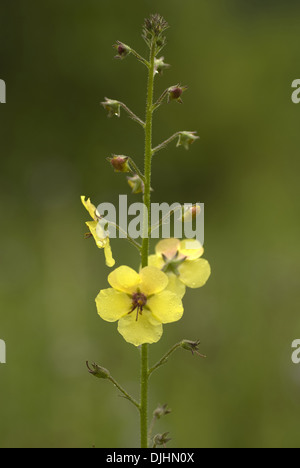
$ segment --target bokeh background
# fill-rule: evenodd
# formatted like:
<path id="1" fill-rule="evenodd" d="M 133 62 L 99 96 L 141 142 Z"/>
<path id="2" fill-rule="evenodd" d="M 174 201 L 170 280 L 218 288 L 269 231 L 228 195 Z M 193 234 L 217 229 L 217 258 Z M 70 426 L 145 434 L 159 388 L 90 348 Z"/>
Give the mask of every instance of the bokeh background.
<path id="1" fill-rule="evenodd" d="M 291 102 L 291 82 L 299 76 L 299 28 L 300 8 L 299 1 L 186 0 L 140 0 L 107 2 L 96 0 L 77 2 L 69 0 L 0 0 L 0 77 L 7 83 L 7 104 L 0 107 L 0 145 L 1 151 L 0 194 L 1 218 L 0 245 L 0 336 L 7 344 L 7 365 L 0 365 L 0 447 L 137 447 L 139 442 L 138 414 L 109 383 L 88 376 L 84 361 L 93 360 L 110 369 L 115 378 L 138 397 L 139 352 L 117 333 L 115 324 L 105 323 L 97 316 L 94 300 L 100 289 L 107 286 L 107 274 L 102 251 L 97 250 L 92 240 L 84 240 L 86 213 L 80 203 L 80 194 L 90 195 L 97 204 L 104 201 L 118 202 L 118 193 L 129 193 L 124 176 L 113 172 L 105 160 L 111 153 L 132 155 L 141 166 L 143 157 L 143 131 L 123 113 L 122 119 L 108 119 L 99 102 L 106 96 L 126 102 L 139 116 L 144 114 L 146 71 L 132 56 L 122 62 L 113 59 L 112 43 L 120 39 L 144 54 L 147 49 L 141 38 L 141 26 L 145 17 L 157 11 L 169 21 L 168 45 L 163 54 L 172 67 L 157 80 L 156 94 L 179 82 L 189 85 L 182 107 L 173 102 L 155 114 L 154 140 L 157 144 L 177 130 L 197 130 L 202 138 L 187 153 L 173 144 L 155 158 L 153 169 L 153 202 L 205 202 L 205 256 L 210 262 L 214 273 L 205 288 L 186 293 L 185 316 L 180 322 L 166 326 L 162 341 L 151 347 L 151 362 L 155 362 L 171 345 L 183 338 L 201 339 L 201 351 L 209 356 L 205 361 L 179 350 L 165 367 L 151 377 L 150 409 L 167 402 L 174 411 L 157 425 L 157 432 L 170 431 L 170 447 L 300 447 L 300 367 L 291 363 L 291 342 L 300 336 L 299 293 L 299 242 L 300 232 L 299 185 L 300 107 Z M 117 263 L 138 267 L 137 251 L 120 239 L 111 242 Z"/>

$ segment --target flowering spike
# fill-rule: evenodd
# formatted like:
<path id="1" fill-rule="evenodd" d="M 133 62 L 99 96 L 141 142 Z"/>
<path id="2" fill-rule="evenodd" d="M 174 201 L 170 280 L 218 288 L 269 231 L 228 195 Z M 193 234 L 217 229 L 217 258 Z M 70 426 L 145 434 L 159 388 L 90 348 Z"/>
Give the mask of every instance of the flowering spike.
<path id="1" fill-rule="evenodd" d="M 164 47 L 166 43 L 166 39 L 163 34 L 169 27 L 168 23 L 164 19 L 163 17 L 158 14 L 150 15 L 150 18 L 146 19 L 144 23 L 142 36 L 145 41 L 150 48 L 154 41 L 155 42 L 156 48 L 156 54 Z"/>
<path id="2" fill-rule="evenodd" d="M 184 132 L 180 132 L 178 140 L 177 147 L 183 146 L 186 150 L 188 150 L 191 144 L 192 144 L 201 137 L 197 136 L 197 132 L 193 132 L 183 131 Z"/>
<path id="3" fill-rule="evenodd" d="M 120 113 L 121 105 L 118 101 L 107 98 L 105 98 L 105 101 L 100 104 L 104 107 L 104 109 L 108 111 L 108 117 L 110 117 L 110 118 L 114 116 L 120 117 Z"/>

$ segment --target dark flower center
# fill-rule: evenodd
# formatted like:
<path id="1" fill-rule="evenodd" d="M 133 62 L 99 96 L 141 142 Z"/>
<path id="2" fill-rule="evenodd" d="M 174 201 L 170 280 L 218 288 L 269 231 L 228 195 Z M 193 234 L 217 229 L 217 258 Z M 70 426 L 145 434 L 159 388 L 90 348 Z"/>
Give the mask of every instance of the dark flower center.
<path id="1" fill-rule="evenodd" d="M 136 309 L 136 322 L 140 313 L 142 315 L 143 308 L 146 306 L 147 302 L 147 297 L 143 294 L 141 292 L 137 292 L 132 295 L 132 308 L 129 313 L 131 313 L 135 311 Z"/>

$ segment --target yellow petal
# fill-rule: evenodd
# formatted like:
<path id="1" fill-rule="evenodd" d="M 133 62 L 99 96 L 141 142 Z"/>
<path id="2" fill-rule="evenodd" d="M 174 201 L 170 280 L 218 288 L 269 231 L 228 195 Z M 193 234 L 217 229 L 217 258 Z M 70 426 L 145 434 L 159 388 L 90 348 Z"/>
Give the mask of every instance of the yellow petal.
<path id="1" fill-rule="evenodd" d="M 185 295 L 186 289 L 186 287 L 180 279 L 174 274 L 170 273 L 170 275 L 168 272 L 168 276 L 169 282 L 167 286 L 166 290 L 173 292 L 173 293 L 178 295 L 181 299 Z"/>
<path id="2" fill-rule="evenodd" d="M 148 265 L 151 266 L 158 268 L 161 270 L 163 268 L 164 264 L 164 262 L 161 256 L 155 255 L 150 255 L 148 258 Z"/>
<path id="3" fill-rule="evenodd" d="M 135 311 L 119 320 L 118 326 L 118 330 L 125 340 L 130 343 L 136 346 L 139 346 L 146 343 L 156 343 L 161 337 L 163 332 L 163 328 L 161 323 L 154 318 L 150 312 L 144 309 L 142 313 L 138 315 L 138 320 L 136 320 L 136 313 Z"/>
<path id="4" fill-rule="evenodd" d="M 98 248 L 104 248 L 107 242 L 108 237 L 102 238 L 101 239 L 98 235 L 98 221 L 89 221 L 91 222 L 86 222 L 86 224 L 88 227 L 90 231 L 93 236 L 95 241 Z"/>
<path id="5" fill-rule="evenodd" d="M 108 237 L 107 240 L 106 244 L 104 248 L 104 252 L 106 261 L 106 265 L 109 267 L 113 267 L 115 265 L 115 261 L 112 255 L 112 252 L 109 239 Z"/>
<path id="6" fill-rule="evenodd" d="M 192 239 L 185 239 L 180 242 L 179 253 L 185 257 L 189 260 L 195 260 L 202 256 L 204 252 L 203 246 L 201 244 L 198 240 Z"/>
<path id="7" fill-rule="evenodd" d="M 142 293 L 143 293 L 147 296 L 153 295 L 158 293 L 164 290 L 168 284 L 168 279 L 167 275 L 157 268 L 151 266 L 147 266 L 140 271 L 140 276 L 141 282 L 139 287 Z"/>
<path id="8" fill-rule="evenodd" d="M 92 204 L 90 199 L 89 197 L 87 201 L 85 196 L 81 196 L 81 200 L 84 206 L 87 210 L 92 218 L 96 221 L 97 219 L 96 214 L 95 216 L 96 211 L 96 207 Z"/>
<path id="9" fill-rule="evenodd" d="M 165 239 L 160 241 L 156 246 L 155 250 L 158 255 L 164 255 L 168 258 L 170 259 L 174 257 L 179 249 L 180 243 L 179 239 L 171 238 L 169 239 Z"/>
<path id="10" fill-rule="evenodd" d="M 181 264 L 178 268 L 180 275 L 180 280 L 187 286 L 191 288 L 197 288 L 202 287 L 206 283 L 209 278 L 211 273 L 211 269 L 209 264 L 207 260 L 201 258 L 196 260 L 192 261 L 187 260 Z"/>
<path id="11" fill-rule="evenodd" d="M 154 318 L 163 323 L 170 323 L 178 320 L 182 317 L 184 309 L 182 303 L 180 296 L 169 291 L 165 290 L 160 293 L 155 295 L 148 300 L 147 305 L 151 311 Z"/>
<path id="12" fill-rule="evenodd" d="M 113 289 L 109 288 L 101 291 L 100 292 L 96 299 L 96 304 L 98 313 L 102 319 L 109 322 L 113 322 L 118 320 L 130 312 L 132 305 L 130 298 L 124 293 L 119 292 Z"/>
<path id="13" fill-rule="evenodd" d="M 108 277 L 108 281 L 111 286 L 115 289 L 129 294 L 136 292 L 141 281 L 139 274 L 134 271 L 134 270 L 127 266 L 121 266 L 113 271 Z"/>

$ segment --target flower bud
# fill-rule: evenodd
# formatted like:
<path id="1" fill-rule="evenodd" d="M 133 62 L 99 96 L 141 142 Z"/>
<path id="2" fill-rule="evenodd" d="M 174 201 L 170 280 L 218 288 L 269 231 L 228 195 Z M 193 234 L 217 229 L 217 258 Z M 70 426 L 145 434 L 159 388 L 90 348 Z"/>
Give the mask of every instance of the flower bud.
<path id="1" fill-rule="evenodd" d="M 177 145 L 177 147 L 182 146 L 187 150 L 189 149 L 190 145 L 194 143 L 196 140 L 200 138 L 200 137 L 196 135 L 196 132 L 189 132 L 185 131 L 180 133 Z"/>
<path id="2" fill-rule="evenodd" d="M 139 176 L 139 175 L 136 174 L 131 177 L 127 177 L 128 183 L 132 190 L 132 193 L 135 194 L 144 193 L 144 184 L 142 180 Z"/>
<path id="3" fill-rule="evenodd" d="M 154 70 L 155 68 L 155 74 L 157 74 L 162 75 L 164 70 L 170 68 L 170 65 L 165 63 L 164 62 L 164 57 L 160 57 L 159 59 L 155 59 Z"/>
<path id="4" fill-rule="evenodd" d="M 111 117 L 115 116 L 120 117 L 120 111 L 121 107 L 119 101 L 114 100 L 107 98 L 105 98 L 105 102 L 102 102 L 101 104 L 104 108 L 104 109 L 108 111 L 108 117 Z"/>
<path id="5" fill-rule="evenodd" d="M 110 372 L 106 369 L 94 363 L 92 363 L 92 370 L 89 366 L 88 360 L 86 363 L 89 373 L 94 376 L 100 379 L 106 379 L 110 377 Z"/>
<path id="6" fill-rule="evenodd" d="M 107 158 L 107 159 L 111 164 L 115 171 L 116 172 L 121 172 L 126 173 L 130 172 L 130 167 L 128 161 L 129 158 L 126 156 L 121 156 L 113 155 L 113 157 L 111 158 Z"/>
<path id="7" fill-rule="evenodd" d="M 191 351 L 193 355 L 195 353 L 201 357 L 206 358 L 206 356 L 199 353 L 199 348 L 200 342 L 198 339 L 197 341 L 183 340 L 180 345 L 183 349 L 190 351 Z"/>
<path id="8" fill-rule="evenodd" d="M 112 46 L 116 49 L 118 54 L 114 57 L 118 59 L 123 59 L 128 55 L 131 53 L 131 48 L 125 44 L 119 41 L 116 42 L 118 43 Z"/>
<path id="9" fill-rule="evenodd" d="M 195 204 L 195 205 L 189 207 L 183 208 L 183 212 L 182 219 L 184 222 L 191 222 L 195 219 L 197 218 L 201 211 L 201 207 L 199 204 Z"/>
<path id="10" fill-rule="evenodd" d="M 166 446 L 164 445 L 172 439 L 167 437 L 169 433 L 170 432 L 166 432 L 162 434 L 158 434 L 154 436 L 153 441 L 154 446 Z"/>
<path id="11" fill-rule="evenodd" d="M 170 87 L 168 90 L 168 102 L 172 101 L 173 100 L 177 101 L 177 102 L 182 104 L 183 102 L 181 98 L 182 95 L 184 91 L 188 90 L 187 86 L 175 85 L 177 86 Z"/>
<path id="12" fill-rule="evenodd" d="M 170 413 L 171 413 L 171 409 L 168 408 L 167 404 L 162 405 L 164 406 L 158 406 L 158 407 L 153 413 L 153 417 L 156 417 L 154 418 L 159 419 L 164 416 Z"/>

